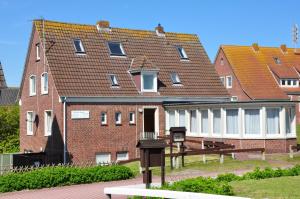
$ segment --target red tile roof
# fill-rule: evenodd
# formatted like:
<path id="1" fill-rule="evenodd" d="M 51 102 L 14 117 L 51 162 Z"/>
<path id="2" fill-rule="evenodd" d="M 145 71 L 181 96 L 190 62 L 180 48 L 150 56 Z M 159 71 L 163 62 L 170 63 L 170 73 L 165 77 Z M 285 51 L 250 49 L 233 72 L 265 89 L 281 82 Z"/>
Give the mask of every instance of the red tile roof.
<path id="1" fill-rule="evenodd" d="M 146 68 L 150 62 L 155 66 L 159 68 L 159 73 L 158 78 L 161 83 L 157 93 L 161 96 L 208 97 L 228 97 L 228 93 L 221 83 L 218 76 L 197 36 L 192 34 L 186 34 L 165 32 L 165 36 L 157 36 L 155 31 L 133 30 L 121 28 L 112 28 L 108 31 L 98 31 L 95 25 L 80 25 L 49 21 L 44 21 L 44 31 L 46 38 L 46 55 L 50 70 L 53 76 L 56 87 L 60 96 L 135 96 L 140 95 L 128 71 L 133 60 L 146 56 Z M 126 54 L 124 57 L 110 57 L 109 51 L 107 47 L 107 41 L 114 41 L 121 42 Z M 73 38 L 81 38 L 86 54 L 87 55 L 76 55 L 74 50 L 73 43 Z M 108 73 L 117 74 L 120 86 L 120 89 L 112 89 L 110 83 L 107 79 Z M 170 76 L 170 72 L 177 72 L 182 82 L 183 86 L 179 87 L 173 86 Z M 181 61 L 175 45 L 179 45 L 184 47 L 190 61 Z M 40 37 L 43 35 L 42 21 L 37 19 L 34 23 Z"/>

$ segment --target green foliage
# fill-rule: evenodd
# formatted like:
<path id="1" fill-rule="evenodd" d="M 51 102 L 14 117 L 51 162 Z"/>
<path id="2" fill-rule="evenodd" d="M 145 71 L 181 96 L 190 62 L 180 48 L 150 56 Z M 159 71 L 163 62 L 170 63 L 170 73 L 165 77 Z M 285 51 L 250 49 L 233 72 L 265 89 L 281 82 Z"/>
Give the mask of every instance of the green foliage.
<path id="1" fill-rule="evenodd" d="M 26 189 L 37 189 L 68 185 L 77 184 L 81 184 L 106 181 L 121 180 L 132 178 L 134 176 L 132 171 L 128 168 L 124 166 L 115 165 L 113 166 L 97 166 L 85 168 L 75 167 L 67 167 L 61 166 L 40 168 L 32 171 L 20 173 L 11 173 L 0 176 L 0 192 L 8 192 L 21 190 Z"/>
<path id="2" fill-rule="evenodd" d="M 239 176 L 232 173 L 229 173 L 225 174 L 221 174 L 217 176 L 216 180 L 219 181 L 228 182 L 242 180 L 242 177 Z"/>
<path id="3" fill-rule="evenodd" d="M 18 152 L 19 150 L 19 108 L 16 104 L 15 106 L 0 107 L 0 153 L 5 153 Z"/>
<path id="4" fill-rule="evenodd" d="M 177 191 L 193 192 L 202 193 L 216 194 L 223 195 L 233 195 L 233 190 L 232 188 L 227 182 L 223 181 L 218 181 L 214 179 L 210 178 L 198 177 L 196 178 L 188 179 L 172 183 L 173 184 L 167 184 L 162 187 L 162 189 Z"/>

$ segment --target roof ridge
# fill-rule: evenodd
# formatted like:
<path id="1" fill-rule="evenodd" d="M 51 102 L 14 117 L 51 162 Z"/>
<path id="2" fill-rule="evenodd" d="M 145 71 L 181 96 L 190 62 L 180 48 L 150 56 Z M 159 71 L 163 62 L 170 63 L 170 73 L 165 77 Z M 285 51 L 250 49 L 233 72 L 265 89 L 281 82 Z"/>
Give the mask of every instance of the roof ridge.
<path id="1" fill-rule="evenodd" d="M 232 44 L 226 45 L 222 44 L 221 47 L 252 47 L 252 45 L 240 45 L 236 44 L 238 45 Z M 280 49 L 280 46 L 275 47 L 277 46 L 260 46 L 259 44 L 259 48 L 269 48 Z M 287 49 L 290 49 L 288 50 L 295 49 L 293 47 L 287 47 Z M 295 48 L 297 49 L 299 49 L 300 51 L 300 48 Z"/>

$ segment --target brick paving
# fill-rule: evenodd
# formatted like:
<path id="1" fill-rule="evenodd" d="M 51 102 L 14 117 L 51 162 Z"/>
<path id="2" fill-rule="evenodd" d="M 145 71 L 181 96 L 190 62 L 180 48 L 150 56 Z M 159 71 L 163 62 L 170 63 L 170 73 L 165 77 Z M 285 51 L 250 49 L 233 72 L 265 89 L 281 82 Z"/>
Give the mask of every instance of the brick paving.
<path id="1" fill-rule="evenodd" d="M 120 181 L 104 182 L 90 184 L 76 185 L 60 187 L 40 189 L 38 190 L 27 190 L 15 192 L 0 194 L 0 199 L 106 199 L 106 196 L 104 194 L 104 188 L 106 187 L 123 186 L 127 185 L 142 184 L 142 179 L 140 175 L 139 177 L 132 179 Z M 167 181 L 175 181 L 187 178 L 190 178 L 200 176 L 215 176 L 220 173 L 213 172 L 209 173 L 197 170 L 188 170 L 183 172 L 169 175 L 166 178 Z M 233 173 L 242 174 L 251 170 L 238 170 Z M 160 177 L 156 176 L 153 178 L 153 182 L 160 182 Z M 127 198 L 128 197 L 114 196 L 113 195 L 113 199 Z"/>

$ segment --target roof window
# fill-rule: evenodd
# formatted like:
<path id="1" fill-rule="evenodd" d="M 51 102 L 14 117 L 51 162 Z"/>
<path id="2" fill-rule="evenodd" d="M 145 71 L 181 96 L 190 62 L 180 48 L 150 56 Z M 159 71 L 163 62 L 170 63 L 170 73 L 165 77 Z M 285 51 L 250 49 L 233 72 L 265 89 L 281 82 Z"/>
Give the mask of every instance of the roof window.
<path id="1" fill-rule="evenodd" d="M 79 39 L 74 39 L 73 42 L 74 42 L 74 46 L 76 53 L 85 53 L 85 51 L 81 40 Z"/>
<path id="2" fill-rule="evenodd" d="M 281 61 L 278 57 L 274 57 L 274 60 L 276 64 L 281 64 Z"/>
<path id="3" fill-rule="evenodd" d="M 125 56 L 125 52 L 121 43 L 117 42 L 108 42 L 108 46 L 110 51 L 110 55 L 115 56 Z"/>
<path id="4" fill-rule="evenodd" d="M 171 75 L 171 79 L 173 84 L 181 84 L 180 78 L 179 77 L 177 73 L 176 72 L 172 72 Z"/>
<path id="5" fill-rule="evenodd" d="M 113 74 L 111 74 L 110 73 L 109 78 L 111 82 L 111 85 L 114 86 L 119 86 L 117 76 Z"/>
<path id="6" fill-rule="evenodd" d="M 183 47 L 179 46 L 177 46 L 177 49 L 181 59 L 188 59 L 188 57 Z"/>

